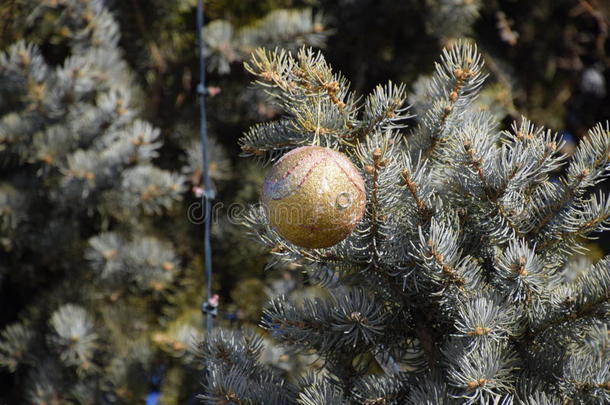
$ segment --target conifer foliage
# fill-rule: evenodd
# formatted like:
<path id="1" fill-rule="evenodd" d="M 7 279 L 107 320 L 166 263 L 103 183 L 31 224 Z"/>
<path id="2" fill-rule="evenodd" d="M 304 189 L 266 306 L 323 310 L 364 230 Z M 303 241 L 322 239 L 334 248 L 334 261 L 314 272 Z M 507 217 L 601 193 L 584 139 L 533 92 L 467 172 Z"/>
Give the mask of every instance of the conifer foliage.
<path id="1" fill-rule="evenodd" d="M 201 149 L 196 132 L 190 128 L 199 116 L 178 115 L 178 97 L 171 98 L 172 114 L 180 117 L 180 124 L 158 120 L 159 111 L 146 111 L 150 89 L 137 86 L 147 81 L 135 75 L 126 60 L 133 63 L 137 40 L 120 46 L 120 34 L 140 27 L 119 27 L 116 18 L 127 17 L 130 6 L 120 14 L 106 8 L 113 3 L 102 0 L 68 0 L 54 1 L 20 0 L 0 6 L 0 14 L 12 16 L 0 49 L 0 295 L 0 308 L 0 403 L 9 384 L 8 403 L 55 404 L 139 404 L 151 390 L 159 391 L 162 404 L 184 403 L 198 388 L 199 370 L 187 349 L 201 334 L 202 273 L 199 229 L 188 221 L 186 192 L 200 190 Z M 227 47 L 239 49 L 239 56 L 258 45 L 323 45 L 327 32 L 320 17 L 307 10 L 278 10 L 226 40 L 213 35 L 217 27 L 231 24 L 217 20 L 205 27 L 210 71 L 234 62 Z M 145 35 L 151 54 L 174 64 L 194 62 L 195 32 L 189 19 L 180 33 L 159 31 L 160 46 Z M 177 2 L 156 2 L 167 15 L 152 28 L 189 18 L 197 3 L 189 0 Z M 224 149 L 213 139 L 211 143 L 211 176 L 217 187 L 231 174 Z M 176 72 L 171 70 L 164 77 L 175 81 Z M 188 79 L 183 90 L 192 92 Z"/>
<path id="2" fill-rule="evenodd" d="M 591 264 L 571 259 L 583 249 L 584 238 L 609 228 L 610 208 L 608 196 L 591 192 L 592 187 L 606 178 L 610 167 L 610 128 L 607 123 L 594 126 L 570 159 L 561 152 L 562 138 L 522 118 L 505 132 L 492 114 L 474 103 L 486 76 L 480 54 L 475 45 L 462 41 L 443 51 L 434 75 L 419 85 L 412 110 L 418 114 L 412 121 L 405 86 L 392 83 L 379 86 L 363 100 L 350 91 L 347 79 L 333 71 L 322 55 L 304 47 L 296 55 L 280 50 L 257 50 L 245 66 L 284 114 L 280 120 L 254 126 L 242 139 L 243 153 L 269 163 L 296 146 L 319 145 L 337 149 L 351 158 L 366 180 L 367 210 L 357 229 L 345 240 L 327 249 L 303 249 L 282 239 L 269 225 L 263 207 L 253 206 L 243 220 L 249 231 L 273 253 L 276 262 L 298 262 L 310 281 L 326 289 L 328 295 L 294 302 L 284 296 L 271 300 L 266 309 L 261 324 L 276 341 L 299 353 L 315 353 L 324 363 L 317 372 L 290 382 L 259 363 L 260 343 L 255 336 L 220 329 L 207 336 L 200 346 L 206 369 L 204 403 L 329 405 L 334 404 L 507 404 L 610 403 L 610 357 L 608 327 L 610 319 L 610 258 Z"/>
<path id="3" fill-rule="evenodd" d="M 0 191 L 3 246 L 0 276 L 19 289 L 27 306 L 19 315 L 19 320 L 0 332 L 0 365 L 15 373 L 25 399 L 31 403 L 99 403 L 103 391 L 109 399 L 135 400 L 148 390 L 147 375 L 153 350 L 144 331 L 157 324 L 159 315 L 148 325 L 149 307 L 163 302 L 181 270 L 180 261 L 172 243 L 164 234 L 150 232 L 152 220 L 171 210 L 183 196 L 185 179 L 179 173 L 162 169 L 154 164 L 162 144 L 161 131 L 138 117 L 137 96 L 131 73 L 118 48 L 119 27 L 101 1 L 65 1 L 61 2 L 30 2 L 26 23 L 34 25 L 52 14 L 65 39 L 67 57 L 60 63 L 48 61 L 43 49 L 25 40 L 17 41 L 0 54 Z M 36 299 L 27 302 L 29 294 Z"/>

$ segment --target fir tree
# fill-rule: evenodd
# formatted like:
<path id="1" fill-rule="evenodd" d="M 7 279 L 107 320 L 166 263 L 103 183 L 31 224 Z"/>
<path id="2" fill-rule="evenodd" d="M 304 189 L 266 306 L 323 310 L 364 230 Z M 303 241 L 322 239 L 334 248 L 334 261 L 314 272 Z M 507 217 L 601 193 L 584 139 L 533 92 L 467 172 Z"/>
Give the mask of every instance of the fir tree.
<path id="1" fill-rule="evenodd" d="M 198 368 L 187 350 L 200 334 L 202 277 L 198 233 L 191 239 L 195 226 L 188 222 L 186 190 L 197 191 L 201 174 L 201 150 L 190 125 L 169 125 L 164 131 L 142 117 L 150 115 L 144 95 L 120 45 L 120 28 L 104 1 L 69 0 L 57 2 L 20 1 L 5 9 L 16 13 L 11 33 L 17 39 L 0 52 L 0 286 L 3 292 L 15 294 L 8 311 L 3 311 L 0 332 L 0 367 L 14 375 L 11 401 L 22 403 L 134 403 L 142 400 L 163 371 L 162 400 L 165 404 L 184 402 L 197 387 Z M 268 16 L 258 25 L 244 30 L 229 45 L 262 45 L 321 44 L 326 34 L 311 11 L 282 10 Z M 211 140 L 211 176 L 217 187 L 229 178 L 231 168 L 222 146 Z M 194 33 L 175 52 L 194 48 Z M 162 55 L 171 61 L 170 45 L 162 45 Z M 213 44 L 213 24 L 205 30 Z M 180 3 L 178 9 L 194 7 Z"/>
<path id="2" fill-rule="evenodd" d="M 3 211 L 3 259 L 0 269 L 5 285 L 20 290 L 23 308 L 18 315 L 20 319 L 0 332 L 0 364 L 16 374 L 25 403 L 90 403 L 102 401 L 103 397 L 129 402 L 146 394 L 154 349 L 148 335 L 162 320 L 161 313 L 150 312 L 150 307 L 163 305 L 184 270 L 174 245 L 168 235 L 155 231 L 155 222 L 176 207 L 185 190 L 185 179 L 181 174 L 163 169 L 154 164 L 163 142 L 159 129 L 138 117 L 137 102 L 138 96 L 132 75 L 118 48 L 119 28 L 102 2 L 67 1 L 60 4 L 29 4 L 27 24 L 35 25 L 46 19 L 68 50 L 58 64 L 59 53 L 42 49 L 24 39 L 12 44 L 0 56 L 0 89 L 2 101 L 0 123 Z"/>
<path id="3" fill-rule="evenodd" d="M 3 125 L 0 136 L 0 391 L 0 403 L 37 403 L 47 395 L 52 401 L 133 403 L 148 391 L 152 374 L 156 386 L 163 369 L 161 403 L 183 403 L 198 387 L 198 375 L 187 347 L 200 328 L 201 274 L 199 229 L 185 221 L 187 209 L 197 198 L 201 170 L 195 122 L 193 67 L 195 63 L 194 0 L 72 1 L 12 0 L 0 3 L 0 46 L 4 59 L 0 71 L 0 119 Z M 451 44 L 457 36 L 468 34 L 477 39 L 495 83 L 480 92 L 471 109 L 488 109 L 498 121 L 508 114 L 517 119 L 513 102 L 534 119 L 556 128 L 580 129 L 595 116 L 607 116 L 602 85 L 584 86 L 585 73 L 599 70 L 606 43 L 603 1 L 591 1 L 576 7 L 569 1 L 543 0 L 535 2 L 473 1 L 270 0 L 250 2 L 237 0 L 206 0 L 208 58 L 212 63 L 208 82 L 223 89 L 208 105 L 211 131 L 221 142 L 213 142 L 211 174 L 224 202 L 253 200 L 262 170 L 251 161 L 237 163 L 234 174 L 224 151 L 250 122 L 275 117 L 279 108 L 263 102 L 262 92 L 249 91 L 240 63 L 257 45 L 295 49 L 301 45 L 328 45 L 333 64 L 349 74 L 358 93 L 391 76 L 416 85 L 410 112 L 422 117 L 430 107 L 427 77 L 414 81 L 437 53 L 437 43 Z M 279 282 L 260 281 L 264 259 L 257 244 L 244 243 L 241 229 L 223 218 L 215 229 L 215 290 L 223 291 L 221 311 L 245 320 L 257 320 L 260 301 L 286 291 Z M 140 200 L 149 195 L 137 189 L 162 173 L 183 181 L 169 210 Z M 108 113 L 99 102 L 114 92 L 129 96 L 128 117 L 105 117 L 101 129 L 86 120 Z M 18 41 L 42 62 L 33 70 L 3 70 Z M 136 161 L 119 163 L 105 160 L 122 148 L 141 129 L 149 135 L 139 150 Z M 325 293 L 313 285 L 293 292 L 291 300 Z M 565 270 L 568 280 L 580 274 L 587 265 L 576 261 Z M 307 10 L 276 10 L 300 4 L 312 6 L 329 18 Z M 84 167 L 82 184 L 74 181 L 68 157 L 76 169 Z M 69 85 L 69 67 L 76 67 L 85 74 Z M 280 356 L 274 366 L 293 367 L 294 357 Z M 336 280 L 332 272 L 317 272 L 316 277 L 325 282 Z M 170 275 L 160 271 L 158 264 L 175 263 Z M 573 107 L 564 112 L 562 104 L 571 91 Z M 39 66 L 51 72 L 38 82 Z M 145 284 L 149 275 L 159 292 Z M 13 396 L 3 398 L 8 383 Z M 74 335 L 83 343 L 72 348 Z M 552 15 L 553 24 L 539 23 Z M 92 361 L 95 372 L 84 372 Z M 60 92 L 68 89 L 76 100 Z M 270 362 L 267 350 L 261 362 Z M 289 260 L 288 268 L 300 266 Z"/>
<path id="4" fill-rule="evenodd" d="M 296 56 L 282 50 L 256 50 L 246 67 L 285 115 L 279 120 L 254 126 L 241 140 L 243 153 L 271 163 L 287 151 L 302 145 L 319 145 L 342 151 L 358 166 L 366 182 L 367 206 L 364 217 L 354 232 L 339 244 L 326 249 L 305 249 L 287 242 L 270 226 L 263 207 L 254 205 L 243 221 L 251 233 L 273 253 L 276 263 L 297 262 L 309 281 L 326 289 L 326 296 L 297 301 L 281 296 L 268 303 L 261 324 L 276 341 L 297 352 L 314 353 L 324 362 L 318 371 L 289 382 L 275 370 L 258 362 L 262 343 L 255 335 L 218 329 L 206 336 L 200 348 L 205 368 L 203 403 L 227 403 L 324 405 L 331 404 L 432 404 L 454 403 L 509 404 L 610 403 L 608 332 L 610 289 L 610 257 L 591 264 L 572 258 L 584 249 L 583 238 L 608 229 L 610 206 L 607 196 L 590 191 L 608 175 L 610 155 L 610 126 L 600 124 L 591 129 L 570 159 L 561 152 L 562 138 L 522 117 L 510 130 L 501 130 L 497 117 L 474 104 L 486 76 L 481 56 L 474 45 L 460 41 L 443 51 L 434 75 L 419 86 L 412 110 L 418 113 L 414 124 L 410 119 L 405 86 L 392 83 L 378 87 L 362 101 L 350 90 L 346 78 L 333 72 L 321 54 L 303 47 Z"/>

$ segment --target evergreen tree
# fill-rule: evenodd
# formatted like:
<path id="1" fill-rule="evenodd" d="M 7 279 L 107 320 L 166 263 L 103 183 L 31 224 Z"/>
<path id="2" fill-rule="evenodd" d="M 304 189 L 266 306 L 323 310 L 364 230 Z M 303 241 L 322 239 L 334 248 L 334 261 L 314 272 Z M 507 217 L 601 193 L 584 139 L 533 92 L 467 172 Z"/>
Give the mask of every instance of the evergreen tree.
<path id="1" fill-rule="evenodd" d="M 20 39 L 0 55 L 0 87 L 2 101 L 0 126 L 2 177 L 3 258 L 0 272 L 5 290 L 8 286 L 19 291 L 23 308 L 17 321 L 1 331 L 0 364 L 17 373 L 15 379 L 30 403 L 90 403 L 102 401 L 103 397 L 131 402 L 148 391 L 148 380 L 154 352 L 148 335 L 163 321 L 161 313 L 149 309 L 167 304 L 168 297 L 185 272 L 171 237 L 155 228 L 183 197 L 185 180 L 181 174 L 163 169 L 154 163 L 163 142 L 160 131 L 149 123 L 138 118 L 137 103 L 138 95 L 130 72 L 118 48 L 119 30 L 112 16 L 99 1 L 71 1 L 58 4 L 31 4 L 26 20 L 31 26 L 49 19 L 67 49 L 64 56 Z"/>
<path id="2" fill-rule="evenodd" d="M 193 125 L 166 123 L 163 131 L 144 117 L 150 117 L 140 76 L 135 76 L 120 45 L 120 29 L 104 1 L 67 0 L 58 2 L 20 1 L 0 8 L 14 13 L 14 22 L 7 31 L 14 38 L 0 54 L 0 283 L 3 306 L 0 333 L 0 368 L 13 374 L 11 403 L 134 403 L 142 400 L 152 388 L 161 389 L 163 404 L 182 403 L 197 389 L 198 370 L 187 349 L 200 335 L 203 274 L 200 261 L 199 228 L 188 222 L 187 209 L 200 191 L 201 151 Z M 326 35 L 319 19 L 309 11 L 279 10 L 239 32 L 239 38 L 230 38 L 222 46 L 291 45 L 321 45 Z M 231 167 L 222 146 L 211 139 L 211 178 L 218 187 L 230 176 Z M 223 23 L 213 22 L 206 29 L 210 61 L 222 59 L 214 54 L 214 26 Z M 173 15 L 188 13 L 196 3 L 190 1 L 172 5 Z M 192 32 L 176 53 L 194 49 L 194 36 Z M 162 45 L 164 56 L 170 61 L 169 45 Z"/>
<path id="3" fill-rule="evenodd" d="M 200 347 L 205 369 L 203 402 L 211 404 L 229 403 L 326 405 L 331 404 L 433 404 L 454 403 L 509 404 L 610 403 L 608 334 L 610 287 L 610 257 L 591 264 L 572 258 L 584 249 L 583 238 L 608 229 L 610 206 L 607 196 L 590 191 L 608 175 L 610 156 L 610 125 L 597 124 L 580 144 L 570 160 L 561 150 L 563 142 L 559 136 L 522 118 L 508 131 L 501 131 L 497 116 L 474 103 L 485 79 L 482 58 L 474 45 L 461 41 L 444 50 L 434 75 L 418 87 L 413 110 L 417 113 L 416 124 L 411 123 L 404 85 L 380 85 L 362 101 L 350 90 L 346 78 L 333 72 L 321 54 L 303 47 L 296 56 L 282 50 L 256 50 L 246 67 L 285 115 L 279 120 L 254 126 L 241 140 L 243 153 L 270 162 L 297 146 L 318 145 L 341 151 L 358 167 L 366 184 L 367 204 L 364 216 L 353 234 L 330 248 L 306 249 L 285 241 L 269 223 L 264 206 L 253 206 L 244 219 L 245 226 L 273 253 L 276 262 L 298 262 L 310 282 L 326 289 L 326 296 L 293 300 L 280 296 L 269 303 L 262 318 L 263 326 L 276 341 L 297 352 L 314 353 L 324 362 L 317 371 L 290 382 L 270 367 L 260 364 L 261 342 L 255 335 L 218 329 L 206 337 Z"/>
<path id="4" fill-rule="evenodd" d="M 186 212 L 199 199 L 201 170 L 196 127 L 194 0 L 52 0 L 11 0 L 0 3 L 0 83 L 0 340 L 0 403 L 37 403 L 47 394 L 55 401 L 131 403 L 141 399 L 150 388 L 161 390 L 162 404 L 182 403 L 199 388 L 197 367 L 186 347 L 199 333 L 203 268 L 200 259 L 200 229 L 186 221 Z M 576 6 L 567 0 L 543 0 L 535 2 L 494 1 L 278 0 L 247 2 L 239 0 L 206 0 L 208 83 L 223 90 L 208 103 L 213 179 L 222 202 L 242 202 L 256 200 L 264 169 L 249 160 L 230 165 L 238 135 L 254 121 L 276 118 L 281 108 L 264 102 L 264 91 L 250 92 L 241 62 L 258 45 L 296 50 L 302 44 L 328 47 L 333 64 L 351 77 L 359 94 L 390 77 L 414 84 L 411 113 L 424 117 L 430 103 L 427 77 L 415 78 L 428 70 L 440 44 L 452 44 L 457 36 L 470 35 L 477 38 L 494 83 L 480 92 L 471 109 L 488 109 L 498 122 L 507 115 L 518 119 L 513 102 L 535 120 L 582 135 L 584 124 L 608 115 L 603 76 L 604 49 L 608 49 L 603 2 L 592 0 Z M 244 241 L 243 230 L 222 216 L 214 231 L 215 265 L 214 290 L 222 294 L 220 324 L 257 322 L 261 303 L 302 284 L 298 279 L 283 280 L 272 273 L 262 274 L 265 257 L 260 246 Z M 153 179 L 169 176 L 181 184 L 165 206 L 154 206 L 145 189 Z M 302 363 L 274 349 L 261 354 L 262 362 L 297 373 Z M 289 295 L 292 301 L 325 295 L 325 290 L 308 281 Z M 274 266 L 280 270 L 300 268 L 296 261 Z M 22 56 L 36 60 L 27 67 L 19 62 Z M 73 347 L 68 334 L 85 342 Z M 149 134 L 140 145 L 136 133 Z M 130 100 L 114 113 L 124 96 Z M 310 9 L 283 9 L 297 6 L 314 7 Z M 579 261 L 571 269 L 585 268 Z M 92 362 L 92 372 L 82 372 Z"/>

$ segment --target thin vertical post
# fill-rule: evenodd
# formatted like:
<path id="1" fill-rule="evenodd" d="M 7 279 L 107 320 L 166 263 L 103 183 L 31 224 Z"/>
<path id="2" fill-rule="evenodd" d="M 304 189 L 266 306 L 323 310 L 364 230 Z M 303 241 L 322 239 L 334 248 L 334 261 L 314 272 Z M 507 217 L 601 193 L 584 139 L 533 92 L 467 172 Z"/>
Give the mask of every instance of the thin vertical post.
<path id="1" fill-rule="evenodd" d="M 200 137 L 202 153 L 202 165 L 203 185 L 202 202 L 204 218 L 204 262 L 206 278 L 206 301 L 202 304 L 202 309 L 206 317 L 205 326 L 208 332 L 212 330 L 213 324 L 212 311 L 209 307 L 212 296 L 212 253 L 210 237 L 212 216 L 211 207 L 211 201 L 214 197 L 214 192 L 211 186 L 208 169 L 209 167 L 207 127 L 205 104 L 206 91 L 205 82 L 204 33 L 203 29 L 204 25 L 203 0 L 198 0 L 197 11 L 197 38 L 199 65 L 199 82 L 197 89 L 199 103 L 200 121 Z"/>

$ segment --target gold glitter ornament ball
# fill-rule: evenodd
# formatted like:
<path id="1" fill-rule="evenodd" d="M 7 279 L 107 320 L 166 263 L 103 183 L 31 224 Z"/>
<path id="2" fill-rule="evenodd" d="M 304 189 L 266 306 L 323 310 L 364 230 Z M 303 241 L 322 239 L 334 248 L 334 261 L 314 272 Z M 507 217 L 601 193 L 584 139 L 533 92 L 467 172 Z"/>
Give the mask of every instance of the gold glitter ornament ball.
<path id="1" fill-rule="evenodd" d="M 363 178 L 349 159 L 343 154 L 328 148 L 316 146 L 306 146 L 297 148 L 287 153 L 274 165 L 263 184 L 262 201 L 265 208 L 271 225 L 282 237 L 296 245 L 306 248 L 320 248 L 332 246 L 348 236 L 363 216 L 366 203 L 366 197 Z"/>

